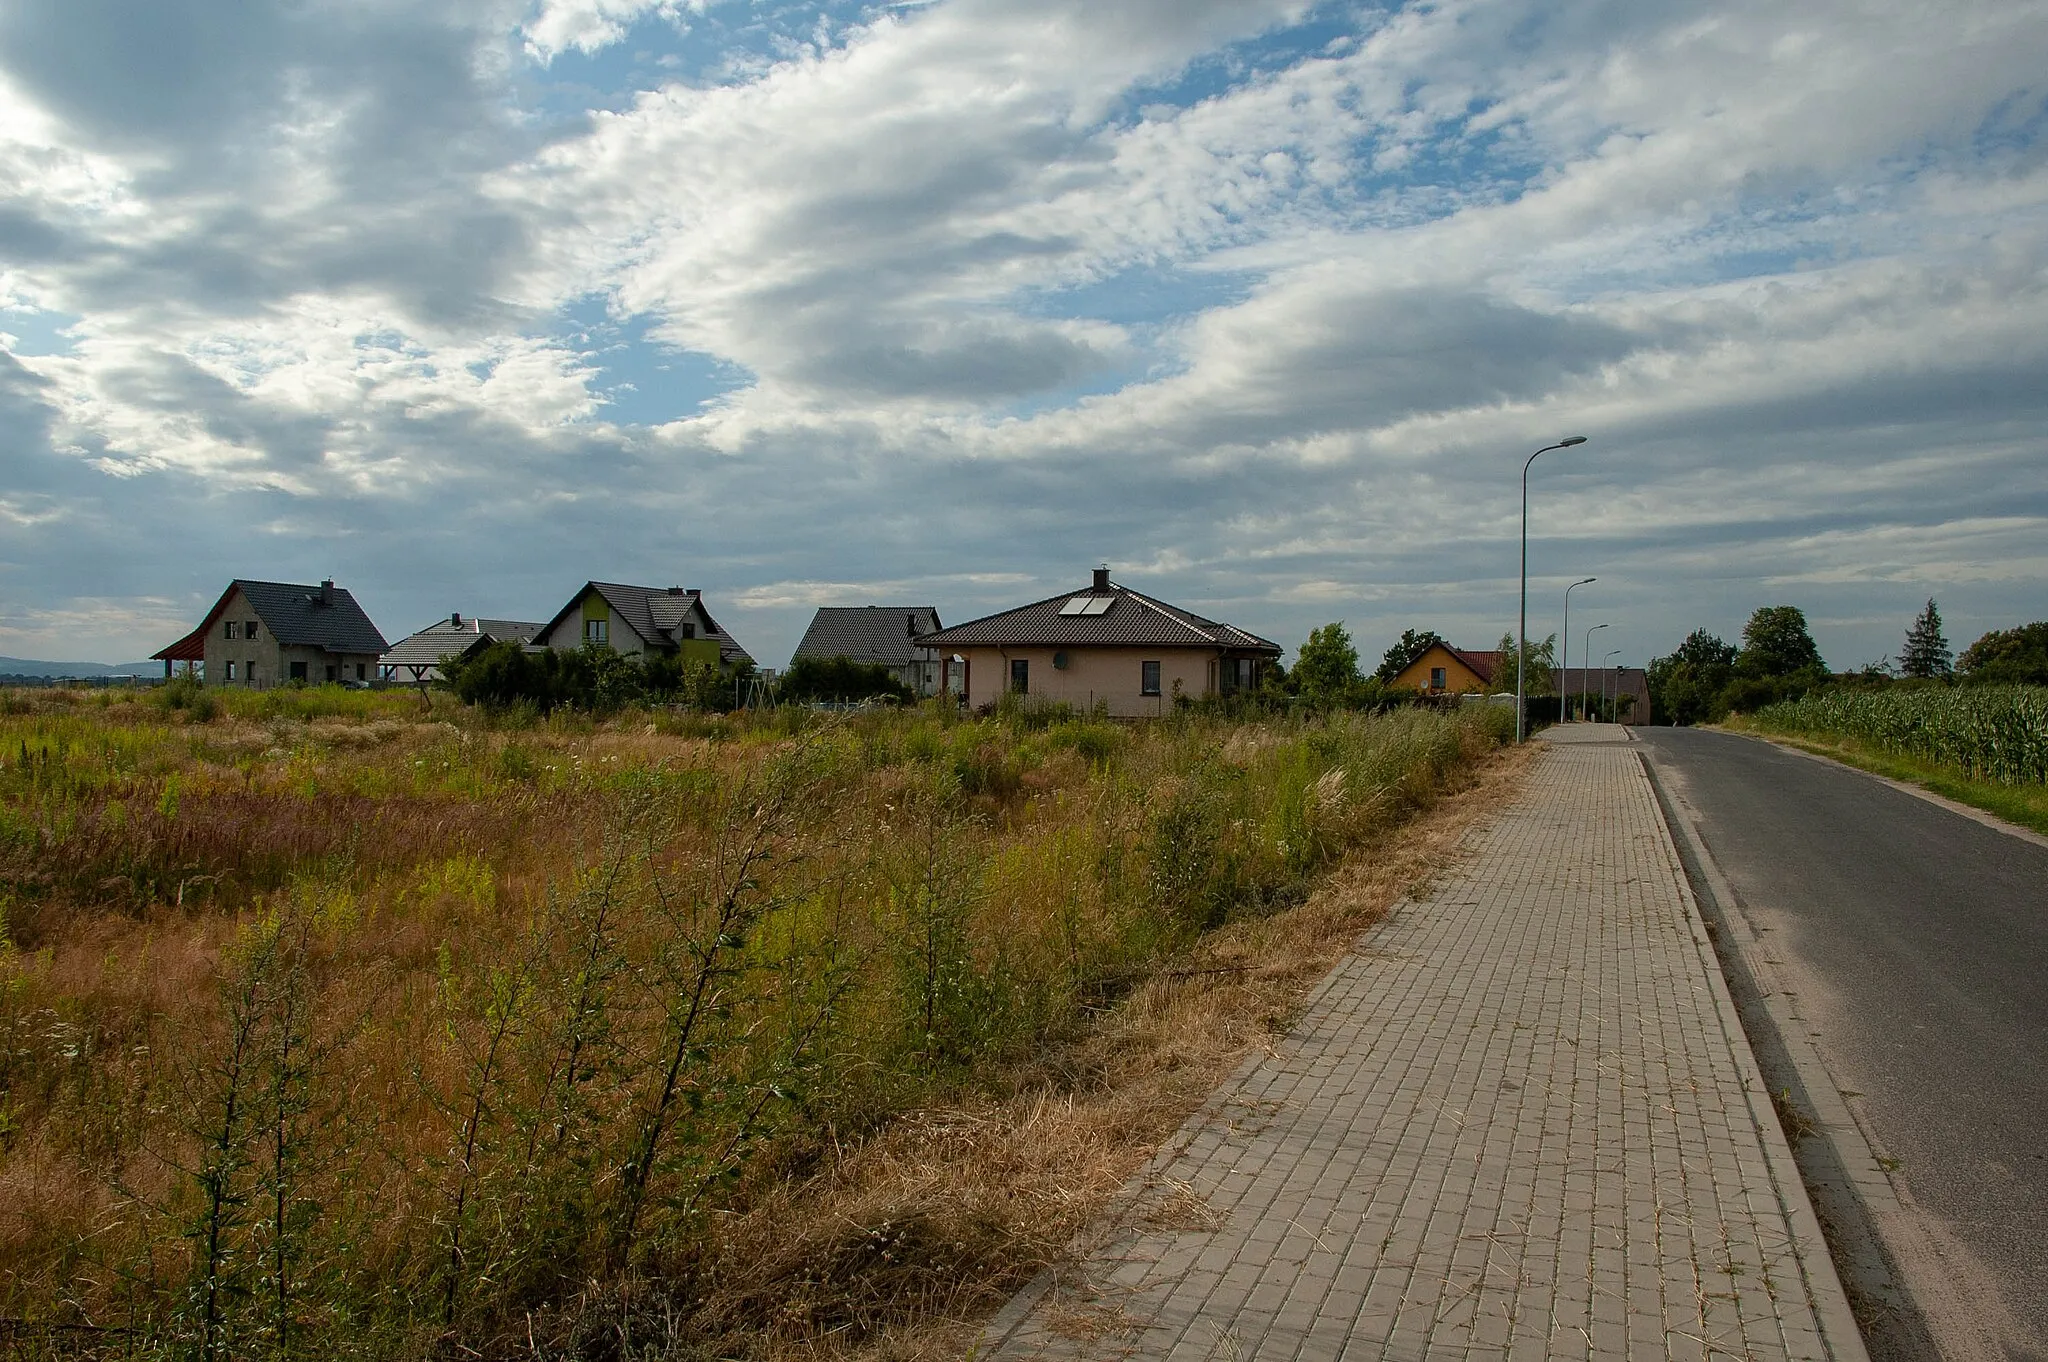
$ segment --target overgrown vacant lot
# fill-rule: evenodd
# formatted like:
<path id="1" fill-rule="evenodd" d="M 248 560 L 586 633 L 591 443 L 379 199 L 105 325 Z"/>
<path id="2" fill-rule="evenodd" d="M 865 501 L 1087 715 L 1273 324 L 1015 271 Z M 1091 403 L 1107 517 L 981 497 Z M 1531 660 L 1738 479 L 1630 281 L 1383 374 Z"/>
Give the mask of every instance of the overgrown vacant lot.
<path id="1" fill-rule="evenodd" d="M 1060 715 L 655 715 L 510 727 L 408 697 L 313 691 L 230 696 L 172 708 L 165 699 L 19 692 L 0 695 L 0 1307 L 17 1348 L 211 1356 L 905 1356 L 959 1344 L 959 1327 L 1049 1258 L 1254 1032 L 1283 1024 L 1288 996 L 1361 921 L 1311 895 L 1325 869 L 1354 851 L 1347 875 L 1413 876 L 1390 834 L 1471 773 L 1498 740 L 1497 716 L 1424 714 L 1240 723 L 1194 715 L 1134 728 Z"/>

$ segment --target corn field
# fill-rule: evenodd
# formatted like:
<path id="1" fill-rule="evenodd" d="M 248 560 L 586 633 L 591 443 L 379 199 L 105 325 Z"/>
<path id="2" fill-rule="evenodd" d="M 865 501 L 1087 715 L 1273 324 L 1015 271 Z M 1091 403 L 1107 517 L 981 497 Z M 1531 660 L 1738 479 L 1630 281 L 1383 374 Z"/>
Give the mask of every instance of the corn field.
<path id="1" fill-rule="evenodd" d="M 2012 785 L 2048 784 L 2048 687 L 1988 687 L 1824 693 L 1764 708 L 1754 717 L 1757 725 L 1769 731 L 1854 740 L 1893 755 L 1916 758 L 1955 769 L 1968 778 Z"/>

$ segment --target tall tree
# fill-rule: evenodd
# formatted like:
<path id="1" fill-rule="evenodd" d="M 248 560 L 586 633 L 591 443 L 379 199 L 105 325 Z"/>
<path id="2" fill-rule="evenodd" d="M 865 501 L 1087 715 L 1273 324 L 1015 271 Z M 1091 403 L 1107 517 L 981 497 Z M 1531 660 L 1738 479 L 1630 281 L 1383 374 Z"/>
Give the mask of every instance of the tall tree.
<path id="1" fill-rule="evenodd" d="M 1751 678 L 1779 678 L 1810 671 L 1825 671 L 1825 665 L 1810 632 L 1803 612 L 1795 606 L 1760 607 L 1752 615 L 1743 632 L 1743 645 L 1735 663 L 1739 673 Z"/>
<path id="2" fill-rule="evenodd" d="M 1375 678 L 1383 684 L 1391 684 L 1400 673 L 1417 660 L 1432 646 L 1442 643 L 1442 638 L 1433 631 L 1405 629 L 1399 641 L 1387 650 L 1375 674 Z"/>
<path id="3" fill-rule="evenodd" d="M 1531 696 L 1556 694 L 1555 677 L 1557 634 L 1552 634 L 1542 640 L 1530 640 L 1525 683 L 1526 694 Z M 1517 642 L 1514 634 L 1503 634 L 1498 649 L 1499 661 L 1488 689 L 1491 693 L 1514 694 L 1517 686 Z"/>
<path id="4" fill-rule="evenodd" d="M 1721 718 L 1718 698 L 1733 676 L 1738 649 L 1703 628 L 1693 631 L 1672 654 L 1652 660 L 1647 669 L 1652 716 L 1659 722 L 1684 725 Z"/>
<path id="5" fill-rule="evenodd" d="M 1900 673 L 1909 678 L 1930 679 L 1949 677 L 1952 673 L 1952 654 L 1945 636 L 1936 603 L 1931 597 L 1908 631 L 1899 662 Z"/>
<path id="6" fill-rule="evenodd" d="M 1312 630 L 1307 640 L 1300 648 L 1296 664 L 1290 675 L 1300 696 L 1313 705 L 1340 705 L 1347 702 L 1359 678 L 1356 648 L 1342 622 L 1333 622 Z"/>

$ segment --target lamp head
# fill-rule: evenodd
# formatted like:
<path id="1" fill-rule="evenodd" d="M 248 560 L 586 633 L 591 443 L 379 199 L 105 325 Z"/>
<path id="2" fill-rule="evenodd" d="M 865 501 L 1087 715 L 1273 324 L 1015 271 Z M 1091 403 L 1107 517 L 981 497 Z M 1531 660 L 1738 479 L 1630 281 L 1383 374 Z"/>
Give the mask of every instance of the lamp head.
<path id="1" fill-rule="evenodd" d="M 1591 584 L 1597 581 L 1597 577 L 1589 577 L 1573 584 L 1574 586 L 1579 585 Z"/>
<path id="2" fill-rule="evenodd" d="M 1559 441 L 1558 447 L 1563 448 L 1573 447 L 1587 442 L 1587 436 L 1570 436 Z"/>

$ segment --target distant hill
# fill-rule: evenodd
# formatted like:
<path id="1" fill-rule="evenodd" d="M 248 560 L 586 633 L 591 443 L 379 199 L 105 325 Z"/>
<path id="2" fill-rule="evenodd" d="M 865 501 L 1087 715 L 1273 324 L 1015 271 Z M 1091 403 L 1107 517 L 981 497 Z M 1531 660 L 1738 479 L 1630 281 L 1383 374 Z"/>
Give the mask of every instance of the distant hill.
<path id="1" fill-rule="evenodd" d="M 23 659 L 0 656 L 0 676 L 23 676 L 41 678 L 90 678 L 125 675 L 161 677 L 163 663 L 154 661 L 110 664 L 90 662 L 63 662 Z"/>

